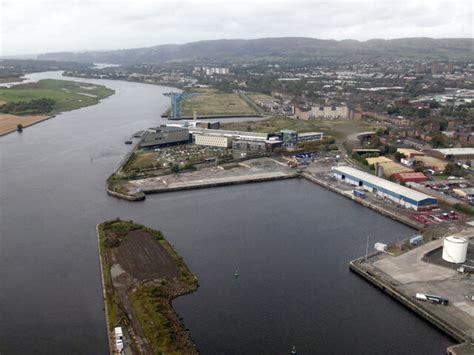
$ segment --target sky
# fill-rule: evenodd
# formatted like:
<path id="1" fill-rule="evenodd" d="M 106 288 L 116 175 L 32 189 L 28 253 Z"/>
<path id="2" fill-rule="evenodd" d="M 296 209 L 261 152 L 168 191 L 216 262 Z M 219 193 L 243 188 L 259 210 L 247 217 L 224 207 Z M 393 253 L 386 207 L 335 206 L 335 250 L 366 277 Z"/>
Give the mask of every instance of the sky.
<path id="1" fill-rule="evenodd" d="M 5 56 L 67 51 L 101 50 L 144 47 L 162 44 L 178 44 L 202 40 L 299 36 L 326 39 L 348 39 L 365 40 L 375 38 L 429 37 L 436 38 L 474 38 L 474 0 L 453 0 L 449 2 L 433 0 L 366 0 L 362 1 L 276 0 L 183 0 L 13 0 L 0 0 L 0 56 Z"/>

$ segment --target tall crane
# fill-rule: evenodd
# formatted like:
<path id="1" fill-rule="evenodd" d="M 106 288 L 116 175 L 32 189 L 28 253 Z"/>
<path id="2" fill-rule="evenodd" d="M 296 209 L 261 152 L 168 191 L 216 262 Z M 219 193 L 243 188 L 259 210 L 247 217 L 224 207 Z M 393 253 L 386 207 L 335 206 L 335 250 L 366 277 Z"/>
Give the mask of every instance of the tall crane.
<path id="1" fill-rule="evenodd" d="M 186 99 L 187 98 L 198 95 L 197 93 L 185 93 L 169 92 L 167 93 L 163 93 L 164 96 L 172 98 L 171 99 L 171 111 L 169 117 L 169 119 L 179 119 L 181 116 L 181 107 L 182 101 Z"/>

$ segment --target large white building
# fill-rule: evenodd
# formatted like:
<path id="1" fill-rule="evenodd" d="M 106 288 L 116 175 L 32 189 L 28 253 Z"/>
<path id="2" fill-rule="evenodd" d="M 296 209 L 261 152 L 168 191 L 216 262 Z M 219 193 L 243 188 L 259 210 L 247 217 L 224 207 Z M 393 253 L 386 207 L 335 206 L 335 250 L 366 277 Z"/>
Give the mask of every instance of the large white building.
<path id="1" fill-rule="evenodd" d="M 404 207 L 413 209 L 418 211 L 427 210 L 437 206 L 437 199 L 433 197 L 400 185 L 348 166 L 338 166 L 332 168 L 335 178 L 357 187 L 374 193 L 380 196 L 391 200 Z"/>
<path id="2" fill-rule="evenodd" d="M 195 140 L 194 143 L 197 145 L 210 146 L 215 147 L 230 148 L 232 145 L 232 137 L 219 135 L 207 134 L 197 134 L 193 136 Z"/>
<path id="3" fill-rule="evenodd" d="M 345 105 L 338 106 L 336 105 L 331 105 L 329 106 L 317 106 L 311 107 L 311 111 L 310 118 L 315 119 L 350 119 L 350 112 L 349 108 Z"/>

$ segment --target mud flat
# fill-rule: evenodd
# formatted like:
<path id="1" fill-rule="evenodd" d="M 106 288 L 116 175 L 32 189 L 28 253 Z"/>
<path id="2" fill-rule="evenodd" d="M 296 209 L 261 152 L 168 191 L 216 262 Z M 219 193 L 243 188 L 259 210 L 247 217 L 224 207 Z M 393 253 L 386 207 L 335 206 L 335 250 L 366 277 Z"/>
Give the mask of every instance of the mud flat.
<path id="1" fill-rule="evenodd" d="M 160 353 L 173 354 L 197 354 L 197 351 L 189 333 L 172 307 L 171 303 L 174 298 L 196 291 L 198 284 L 197 280 L 171 245 L 165 240 L 160 232 L 132 222 L 117 220 L 100 223 L 97 228 L 107 323 L 109 338 L 110 352 L 114 353 L 112 331 L 114 327 L 121 326 L 125 334 L 125 352 L 136 354 L 156 354 Z"/>
<path id="2" fill-rule="evenodd" d="M 416 248 L 400 256 L 396 257 L 381 253 L 372 253 L 367 259 L 363 257 L 350 262 L 350 269 L 357 274 L 388 294 L 460 343 L 447 349 L 448 354 L 474 354 L 474 347 L 472 341 L 474 334 L 474 301 L 472 300 L 473 284 L 469 275 L 457 273 L 454 269 L 433 264 L 424 261 L 424 256 L 431 251 L 441 246 L 442 238 Z M 419 301 L 414 297 L 416 293 L 434 294 L 449 299 L 449 305 L 446 306 Z M 468 230 L 467 235 L 474 231 Z"/>
<path id="3" fill-rule="evenodd" d="M 17 125 L 20 124 L 25 128 L 41 122 L 51 118 L 55 116 L 49 115 L 25 115 L 19 116 L 21 115 L 5 114 L 0 114 L 0 136 L 2 136 L 13 132 L 17 130 Z"/>

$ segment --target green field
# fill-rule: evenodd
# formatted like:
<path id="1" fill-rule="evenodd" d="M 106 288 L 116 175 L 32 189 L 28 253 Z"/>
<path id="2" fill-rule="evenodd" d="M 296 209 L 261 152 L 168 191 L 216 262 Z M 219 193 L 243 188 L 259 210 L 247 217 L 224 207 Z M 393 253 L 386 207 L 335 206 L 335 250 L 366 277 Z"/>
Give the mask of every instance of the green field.
<path id="1" fill-rule="evenodd" d="M 9 102 L 25 102 L 33 100 L 46 98 L 54 100 L 55 104 L 53 110 L 48 114 L 56 114 L 60 112 L 68 111 L 91 105 L 97 104 L 100 100 L 105 98 L 114 94 L 114 90 L 108 88 L 104 86 L 85 83 L 80 83 L 71 81 L 59 80 L 46 79 L 33 83 L 21 84 L 8 88 L 0 88 L 0 101 Z"/>
<path id="2" fill-rule="evenodd" d="M 300 133 L 309 132 L 324 132 L 325 135 L 330 135 L 338 139 L 343 139 L 348 135 L 353 133 L 377 129 L 377 126 L 368 124 L 362 121 L 354 120 L 327 120 L 329 121 L 313 120 L 306 121 L 304 120 L 299 120 L 287 117 L 274 117 L 269 119 L 258 121 L 236 122 L 224 123 L 220 125 L 222 129 L 269 133 L 273 133 L 285 129 L 295 130 Z"/>
<path id="3" fill-rule="evenodd" d="M 182 116 L 192 116 L 195 110 L 198 116 L 203 115 L 239 115 L 246 114 L 250 115 L 260 113 L 236 93 L 221 93 L 211 89 L 207 90 L 201 90 L 196 92 L 200 94 L 187 99 L 182 104 Z"/>

